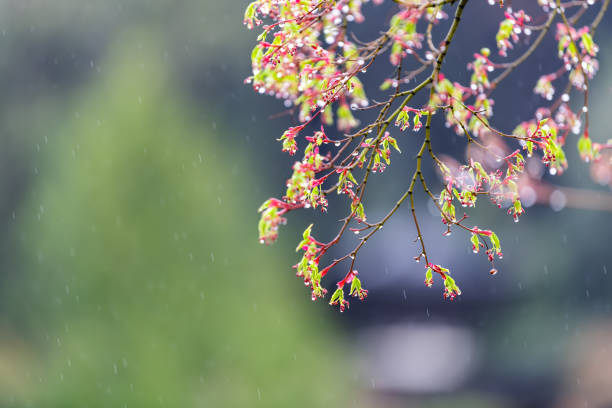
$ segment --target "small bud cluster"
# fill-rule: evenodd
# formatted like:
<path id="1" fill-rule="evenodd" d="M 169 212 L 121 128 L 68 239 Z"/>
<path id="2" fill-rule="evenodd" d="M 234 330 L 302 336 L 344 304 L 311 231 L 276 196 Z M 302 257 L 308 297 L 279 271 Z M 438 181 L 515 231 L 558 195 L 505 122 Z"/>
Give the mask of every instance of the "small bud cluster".
<path id="1" fill-rule="evenodd" d="M 539 149 L 542 151 L 542 162 L 548 167 L 551 174 L 554 175 L 563 173 L 568 165 L 565 153 L 563 147 L 565 138 L 559 134 L 560 130 L 566 129 L 566 126 L 560 125 L 555 121 L 548 119 L 542 119 L 536 123 L 535 121 L 525 122 L 521 124 L 514 130 L 514 134 L 522 137 L 521 142 L 529 157 L 533 156 L 533 152 Z"/>
<path id="2" fill-rule="evenodd" d="M 421 119 L 422 115 L 427 115 L 430 113 L 427 111 L 422 111 L 422 110 L 409 107 L 403 107 L 401 111 L 398 114 L 395 121 L 395 125 L 399 127 L 403 131 L 412 126 L 413 131 L 418 132 L 422 128 L 422 124 Z M 410 117 L 411 113 L 414 114 L 411 122 Z"/>
<path id="3" fill-rule="evenodd" d="M 505 14 L 505 19 L 500 24 L 498 32 L 496 36 L 496 40 L 500 55 L 506 57 L 508 49 L 514 48 L 513 47 L 512 43 L 516 43 L 519 39 L 519 35 L 523 33 L 527 36 L 531 34 L 531 30 L 525 25 L 531 21 L 531 17 L 529 16 L 522 10 L 513 13 L 509 9 Z"/>
<path id="4" fill-rule="evenodd" d="M 348 295 L 358 298 L 363 301 L 368 296 L 368 291 L 362 288 L 361 282 L 359 278 L 357 278 L 358 272 L 355 270 L 351 270 L 343 280 L 337 283 L 337 288 L 330 300 L 329 305 L 339 305 L 340 312 L 344 312 L 349 306 L 349 302 L 344 299 L 344 286 L 350 283 L 351 285 Z"/>
<path id="5" fill-rule="evenodd" d="M 461 295 L 461 291 L 455 282 L 455 281 L 450 275 L 450 270 L 439 265 L 431 263 L 427 265 L 425 283 L 427 287 L 431 287 L 433 284 L 433 272 L 438 273 L 442 278 L 444 283 L 444 287 L 443 298 L 453 301 L 456 297 Z"/>
<path id="6" fill-rule="evenodd" d="M 304 253 L 301 260 L 294 267 L 297 271 L 296 276 L 303 278 L 305 285 L 311 287 L 311 295 L 313 301 L 324 296 L 328 291 L 321 286 L 322 273 L 319 270 L 319 263 L 320 257 L 324 252 L 323 245 L 313 238 L 311 235 L 312 224 L 303 232 L 303 239 L 296 248 L 296 252 L 302 250 Z"/>
<path id="7" fill-rule="evenodd" d="M 329 157 L 322 156 L 319 152 L 320 145 L 332 142 L 327 137 L 322 129 L 312 136 L 304 138 L 309 142 L 304 151 L 304 157 L 302 161 L 296 161 L 293 166 L 293 172 L 291 177 L 287 182 L 287 188 L 284 200 L 290 203 L 300 205 L 306 208 L 317 208 L 319 205 L 324 212 L 327 207 L 327 200 L 320 187 L 328 176 L 324 176 L 317 179 L 316 174 L 329 168 Z"/>
<path id="8" fill-rule="evenodd" d="M 393 16 L 390 23 L 390 30 L 393 40 L 390 56 L 390 60 L 393 65 L 397 65 L 408 55 L 413 54 L 418 50 L 422 48 L 422 42 L 424 38 L 424 34 L 417 32 L 417 25 L 425 11 L 414 8 L 406 8 Z"/>
<path id="9" fill-rule="evenodd" d="M 279 200 L 271 198 L 261 205 L 258 211 L 262 214 L 259 223 L 259 239 L 261 243 L 270 244 L 277 240 L 278 234 L 278 229 L 279 225 L 284 225 L 287 219 L 282 216 L 290 207 L 289 205 Z"/>
<path id="10" fill-rule="evenodd" d="M 561 23 L 560 22 L 557 26 L 558 52 L 559 56 L 562 60 L 566 71 L 570 71 L 569 78 L 573 86 L 580 90 L 584 90 L 586 83 L 585 73 L 588 79 L 592 79 L 596 73 L 599 67 L 596 57 L 599 50 L 598 46 L 594 43 L 590 33 L 589 27 L 585 26 L 578 30 Z"/>
<path id="11" fill-rule="evenodd" d="M 555 89 L 552 83 L 556 78 L 556 74 L 552 74 L 542 75 L 538 80 L 534 89 L 534 93 L 544 98 L 550 102 L 553 98 L 555 93 Z"/>

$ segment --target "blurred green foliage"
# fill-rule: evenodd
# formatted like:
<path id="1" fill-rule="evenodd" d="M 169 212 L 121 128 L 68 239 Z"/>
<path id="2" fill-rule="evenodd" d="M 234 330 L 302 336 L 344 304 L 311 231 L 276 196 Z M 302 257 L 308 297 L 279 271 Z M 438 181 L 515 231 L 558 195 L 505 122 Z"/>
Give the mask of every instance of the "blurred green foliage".
<path id="1" fill-rule="evenodd" d="M 5 329 L 0 354 L 9 367 L 0 371 L 0 406 L 72 407 L 197 406 L 210 407 L 266 406 L 272 407 L 331 406 L 346 396 L 346 380 L 339 368 L 341 348 L 329 342 L 330 327 L 312 315 L 318 310 L 295 301 L 295 293 L 282 284 L 295 281 L 277 279 L 287 264 L 270 258 L 256 240 L 256 214 L 242 205 L 254 188 L 246 159 L 231 149 L 230 138 L 212 138 L 208 118 L 197 118 L 188 105 L 173 94 L 166 78 L 166 59 L 148 31 L 118 36 L 120 44 L 107 55 L 104 75 L 79 95 L 62 116 L 62 122 L 41 146 L 39 174 L 16 221 L 25 264 L 15 282 L 3 290 L 3 298 L 14 336 Z"/>

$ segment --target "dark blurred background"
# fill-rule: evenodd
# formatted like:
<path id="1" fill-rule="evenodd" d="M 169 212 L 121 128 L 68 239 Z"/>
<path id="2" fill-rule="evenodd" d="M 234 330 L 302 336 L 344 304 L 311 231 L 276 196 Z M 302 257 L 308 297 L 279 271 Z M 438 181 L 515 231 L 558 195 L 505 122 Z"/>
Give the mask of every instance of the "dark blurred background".
<path id="1" fill-rule="evenodd" d="M 241 25 L 246 1 L 163 0 L 0 0 L 0 307 L 0 407 L 229 407 L 370 406 L 393 407 L 612 407 L 611 229 L 610 189 L 591 180 L 588 166 L 579 162 L 571 141 L 568 146 L 571 170 L 560 177 L 543 179 L 558 191 L 553 205 L 535 204 L 516 226 L 503 212 L 482 202 L 474 222 L 497 230 L 505 252 L 497 275 L 490 276 L 485 258 L 472 255 L 465 236 L 443 237 L 444 228 L 422 200 L 419 209 L 431 257 L 453 269 L 464 294 L 455 303 L 443 302 L 440 289 L 424 288 L 422 266 L 410 259 L 418 253 L 408 212 L 401 212 L 363 251 L 356 263 L 370 296 L 363 304 L 354 301 L 344 315 L 321 302 L 314 304 L 291 269 L 298 233 L 315 220 L 317 237 L 328 239 L 335 233 L 339 211 L 322 217 L 314 212 L 293 215 L 272 248 L 257 245 L 257 206 L 270 196 L 281 195 L 291 162 L 275 140 L 296 119 L 284 113 L 281 101 L 255 94 L 242 80 L 250 73 L 250 51 L 257 35 Z M 496 92 L 495 125 L 509 131 L 543 102 L 531 92 L 538 76 L 558 68 L 553 37 Z M 443 70 L 452 80 L 468 80 L 465 65 L 482 46 L 491 47 L 502 11 L 484 1 L 472 0 Z M 605 17 L 596 38 L 601 50 L 601 71 L 591 86 L 592 137 L 600 143 L 608 139 L 612 84 L 612 15 Z M 406 161 L 395 160 L 378 183 L 371 183 L 366 205 L 371 219 L 385 213 L 405 188 L 416 143 L 412 137 L 398 137 Z M 434 149 L 461 159 L 466 143 L 437 122 L 434 132 Z M 377 35 L 392 13 L 392 1 L 377 8 L 364 6 L 374 17 L 355 30 L 362 40 Z M 371 97 L 378 96 L 377 84 L 394 70 L 384 63 L 362 76 Z M 535 1 L 513 1 L 514 9 L 536 10 Z M 568 187 L 589 190 L 571 201 Z M 348 237 L 339 252 L 354 245 L 354 237 Z M 434 172 L 427 177 L 439 188 Z"/>

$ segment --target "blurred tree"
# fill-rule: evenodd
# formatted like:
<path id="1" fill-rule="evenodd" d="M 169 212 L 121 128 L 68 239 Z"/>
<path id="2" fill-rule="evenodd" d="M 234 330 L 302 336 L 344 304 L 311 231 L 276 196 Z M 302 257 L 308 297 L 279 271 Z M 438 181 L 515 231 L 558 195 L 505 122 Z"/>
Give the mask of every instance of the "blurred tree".
<path id="1" fill-rule="evenodd" d="M 104 77 L 78 98 L 65 122 L 40 150 L 44 158 L 26 208 L 17 216 L 24 260 L 22 271 L 2 296 L 19 340 L 0 342 L 0 356 L 12 356 L 10 369 L 0 372 L 0 405 L 63 407 L 204 406 L 208 407 L 239 406 L 330 406 L 345 397 L 337 347 L 327 346 L 329 326 L 299 311 L 300 304 L 282 283 L 276 272 L 282 268 L 272 259 L 266 259 L 251 233 L 257 218 L 241 205 L 252 188 L 248 165 L 229 143 L 222 147 L 203 127 L 203 121 L 185 113 L 190 108 L 173 97 L 165 80 L 165 53 L 156 49 L 147 31 L 128 36 L 119 36 L 121 43 L 106 60 Z"/>

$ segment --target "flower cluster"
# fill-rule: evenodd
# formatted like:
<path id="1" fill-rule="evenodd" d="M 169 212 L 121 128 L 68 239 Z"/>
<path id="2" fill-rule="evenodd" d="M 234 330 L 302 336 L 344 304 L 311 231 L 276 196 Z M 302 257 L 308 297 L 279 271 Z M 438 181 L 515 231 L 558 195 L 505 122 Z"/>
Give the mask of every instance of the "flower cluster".
<path id="1" fill-rule="evenodd" d="M 488 48 L 484 48 L 480 50 L 480 53 L 474 53 L 475 61 L 467 65 L 469 70 L 470 68 L 473 72 L 470 83 L 470 88 L 474 91 L 481 93 L 490 88 L 489 73 L 494 71 L 494 65 L 489 59 L 490 51 Z"/>
<path id="2" fill-rule="evenodd" d="M 461 295 L 461 290 L 457 285 L 455 281 L 450 275 L 450 270 L 439 265 L 429 263 L 431 264 L 427 264 L 425 283 L 430 288 L 433 284 L 433 272 L 438 273 L 442 277 L 444 284 L 444 290 L 443 295 L 444 299 L 455 300 L 456 297 Z"/>
<path id="3" fill-rule="evenodd" d="M 337 283 L 337 288 L 331 297 L 329 304 L 339 306 L 340 312 L 344 312 L 349 306 L 349 302 L 344 299 L 344 285 L 351 283 L 349 295 L 359 298 L 360 300 L 364 300 L 368 296 L 368 291 L 362 288 L 361 281 L 357 276 L 358 272 L 355 270 L 351 270 L 343 280 Z"/>
<path id="4" fill-rule="evenodd" d="M 531 17 L 529 16 L 522 10 L 513 13 L 510 10 L 505 13 L 505 19 L 500 24 L 498 32 L 496 36 L 496 40 L 500 56 L 507 56 L 507 50 L 513 48 L 512 42 L 516 43 L 519 39 L 519 35 L 523 32 L 526 36 L 531 34 L 531 29 L 525 26 L 531 21 Z"/>
<path id="5" fill-rule="evenodd" d="M 390 60 L 393 65 L 398 65 L 403 58 L 410 54 L 414 54 L 417 50 L 422 48 L 423 34 L 417 31 L 417 25 L 423 15 L 423 11 L 416 8 L 407 8 L 402 10 L 393 16 L 390 23 L 390 32 L 393 38 L 393 43 L 390 55 Z"/>
<path id="6" fill-rule="evenodd" d="M 563 148 L 565 137 L 560 136 L 559 131 L 565 129 L 565 126 L 561 126 L 556 122 L 548 118 L 537 121 L 522 122 L 513 132 L 521 138 L 521 143 L 530 156 L 539 148 L 542 152 L 542 162 L 548 167 L 551 174 L 554 175 L 563 173 L 568 165 L 565 153 Z"/>
<path id="7" fill-rule="evenodd" d="M 291 177 L 287 182 L 287 188 L 284 200 L 290 203 L 302 205 L 306 208 L 321 206 L 324 211 L 327 206 L 327 200 L 320 187 L 329 175 L 321 177 L 317 179 L 316 176 L 320 172 L 329 168 L 329 158 L 320 154 L 320 145 L 332 142 L 327 137 L 322 129 L 310 137 L 304 138 L 309 142 L 304 151 L 304 158 L 300 161 L 296 161 L 293 166 L 293 172 Z"/>
<path id="8" fill-rule="evenodd" d="M 289 204 L 276 199 L 271 198 L 262 204 L 259 209 L 258 212 L 262 213 L 259 223 L 259 239 L 261 243 L 270 244 L 276 240 L 278 236 L 278 229 L 279 225 L 286 224 L 286 219 L 282 215 L 288 211 L 291 207 Z"/>
<path id="9" fill-rule="evenodd" d="M 555 93 L 555 89 L 552 83 L 556 78 L 556 76 L 553 72 L 553 74 L 542 75 L 538 80 L 534 89 L 534 93 L 539 95 L 549 101 L 553 99 Z"/>
<path id="10" fill-rule="evenodd" d="M 558 53 L 564 64 L 565 69 L 570 72 L 570 81 L 578 90 L 583 90 L 586 85 L 587 78 L 592 79 L 596 73 L 599 67 L 596 57 L 599 50 L 598 46 L 594 42 L 591 36 L 589 27 L 585 26 L 578 30 L 560 22 L 557 26 Z"/>
<path id="11" fill-rule="evenodd" d="M 421 119 L 422 115 L 426 115 L 430 113 L 429 112 L 405 106 L 398 114 L 395 121 L 395 125 L 399 127 L 403 131 L 412 126 L 413 131 L 418 132 L 422 128 L 422 124 Z M 413 113 L 412 122 L 410 119 L 410 113 Z"/>
<path id="12" fill-rule="evenodd" d="M 303 278 L 305 285 L 311 287 L 311 295 L 313 301 L 324 296 L 328 291 L 321 286 L 321 280 L 323 275 L 319 270 L 319 259 L 324 252 L 323 247 L 325 246 L 311 236 L 312 224 L 303 232 L 303 238 L 296 248 L 296 252 L 300 250 L 304 251 L 302 258 L 294 267 L 297 271 L 296 276 Z"/>

